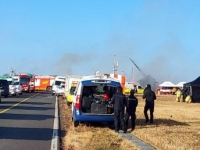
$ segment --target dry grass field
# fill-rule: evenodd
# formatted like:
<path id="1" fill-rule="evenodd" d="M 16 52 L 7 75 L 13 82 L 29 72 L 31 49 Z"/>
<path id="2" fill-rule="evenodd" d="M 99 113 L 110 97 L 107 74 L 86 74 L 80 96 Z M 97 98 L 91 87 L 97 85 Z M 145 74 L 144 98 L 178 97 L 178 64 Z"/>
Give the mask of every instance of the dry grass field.
<path id="1" fill-rule="evenodd" d="M 153 125 L 145 125 L 144 120 L 143 112 L 144 102 L 140 96 L 138 96 L 139 101 L 139 105 L 137 109 L 137 126 L 133 134 L 138 137 L 144 141 L 161 150 L 200 150 L 200 114 L 199 116 L 200 110 L 200 103 L 190 103 L 190 104 L 183 102 L 175 102 L 175 96 L 158 96 L 156 101 L 155 106 L 154 116 L 155 120 Z"/>
<path id="2" fill-rule="evenodd" d="M 137 113 L 136 128 L 132 134 L 139 138 L 148 143 L 157 149 L 162 150 L 200 150 L 200 103 L 192 103 L 188 104 L 183 102 L 175 102 L 175 96 L 157 96 L 157 99 L 155 103 L 154 124 L 145 124 L 144 121 L 145 121 L 143 113 L 144 102 L 141 98 L 141 96 L 137 96 L 139 100 L 139 103 L 137 109 Z M 134 150 L 138 149 L 137 147 L 128 141 L 122 138 L 107 127 L 99 126 L 90 126 L 82 125 L 75 129 L 71 124 L 71 109 L 65 104 L 64 100 L 60 100 L 61 115 L 62 125 L 62 149 L 73 150 L 85 149 L 90 150 Z"/>
<path id="3" fill-rule="evenodd" d="M 81 125 L 76 128 L 75 129 L 72 125 L 71 118 L 71 107 L 67 106 L 64 100 L 59 100 L 59 104 L 61 111 L 60 115 L 61 119 L 61 131 L 62 129 L 61 138 L 62 136 L 61 141 L 62 141 L 61 145 L 61 149 L 64 150 L 140 150 L 135 146 L 130 142 L 131 141 L 126 140 L 119 136 L 119 135 L 109 128 L 103 125 L 95 125 L 93 124 L 92 126 L 88 125 Z"/>

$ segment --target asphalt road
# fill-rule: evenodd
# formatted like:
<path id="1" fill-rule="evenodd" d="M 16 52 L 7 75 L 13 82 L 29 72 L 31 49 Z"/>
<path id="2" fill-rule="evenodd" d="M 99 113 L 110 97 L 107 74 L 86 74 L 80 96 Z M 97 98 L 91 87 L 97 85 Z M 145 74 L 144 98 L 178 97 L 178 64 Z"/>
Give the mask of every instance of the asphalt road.
<path id="1" fill-rule="evenodd" d="M 53 130 L 55 110 L 55 97 L 51 96 L 51 94 L 45 93 L 23 93 L 23 95 L 15 97 L 2 98 L 2 102 L 0 104 L 0 150 L 51 150 L 51 145 Z"/>

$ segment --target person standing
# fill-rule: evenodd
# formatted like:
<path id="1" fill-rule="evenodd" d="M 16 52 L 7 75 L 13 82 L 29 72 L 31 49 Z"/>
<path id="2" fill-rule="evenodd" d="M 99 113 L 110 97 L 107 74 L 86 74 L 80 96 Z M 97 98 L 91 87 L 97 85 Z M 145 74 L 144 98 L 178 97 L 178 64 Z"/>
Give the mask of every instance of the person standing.
<path id="1" fill-rule="evenodd" d="M 122 92 L 122 87 L 118 87 L 117 90 L 117 91 L 113 96 L 111 99 L 111 102 L 109 103 L 114 104 L 114 116 L 115 122 L 114 120 L 115 124 L 115 132 L 119 132 L 120 124 L 121 124 L 122 129 L 124 132 L 125 134 L 126 132 L 124 118 L 124 112 L 126 104 L 126 97 Z"/>
<path id="2" fill-rule="evenodd" d="M 130 116 L 131 118 L 131 130 L 132 132 L 135 128 L 136 112 L 136 108 L 138 104 L 138 99 L 135 97 L 134 92 L 135 94 L 134 90 L 131 90 L 130 93 L 130 95 L 127 99 L 126 111 L 125 118 L 125 127 L 126 131 L 128 127 L 128 123 Z"/>
<path id="3" fill-rule="evenodd" d="M 172 91 L 172 95 L 176 95 L 175 94 L 177 90 L 176 87 L 173 87 Z"/>
<path id="4" fill-rule="evenodd" d="M 181 94 L 182 94 L 180 89 L 178 87 L 178 90 L 176 92 L 176 101 L 178 102 L 182 102 L 181 98 Z"/>
<path id="5" fill-rule="evenodd" d="M 147 113 L 149 109 L 150 111 L 150 123 L 153 123 L 153 119 L 154 107 L 154 100 L 156 100 L 156 96 L 154 91 L 151 90 L 151 85 L 149 84 L 147 84 L 147 86 L 145 90 L 143 95 L 143 99 L 145 99 L 144 114 L 146 120 L 145 123 L 148 123 L 149 122 L 149 118 Z"/>

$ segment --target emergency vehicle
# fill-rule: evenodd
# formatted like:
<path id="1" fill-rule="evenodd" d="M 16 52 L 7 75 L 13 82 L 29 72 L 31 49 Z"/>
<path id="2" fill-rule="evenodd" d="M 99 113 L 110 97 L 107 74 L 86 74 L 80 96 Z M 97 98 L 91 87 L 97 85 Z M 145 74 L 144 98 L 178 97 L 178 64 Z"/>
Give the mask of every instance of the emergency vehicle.
<path id="1" fill-rule="evenodd" d="M 14 96 L 16 96 L 17 92 L 16 94 L 16 86 L 14 84 L 14 79 L 11 77 L 5 79 L 8 81 L 9 87 L 9 95 Z"/>
<path id="2" fill-rule="evenodd" d="M 138 84 L 140 83 L 132 82 L 125 82 L 125 85 L 124 94 L 128 94 L 129 96 L 131 89 L 135 91 L 135 93 L 139 94 L 143 94 L 144 92 L 144 88 L 143 87 Z"/>
<path id="3" fill-rule="evenodd" d="M 22 89 L 23 92 L 34 92 L 35 90 L 35 85 L 33 84 L 35 84 L 34 80 L 35 80 L 33 75 L 32 74 L 22 73 L 23 74 L 20 73 L 18 74 L 14 74 L 14 77 L 19 77 L 20 82 Z"/>
<path id="4" fill-rule="evenodd" d="M 52 91 L 52 87 L 55 79 L 57 77 L 53 76 L 35 76 L 35 90 L 38 91 Z"/>
<path id="5" fill-rule="evenodd" d="M 14 78 L 13 80 L 12 76 L 8 75 L 2 75 L 4 76 L 0 76 L 0 79 L 4 79 L 7 80 L 9 87 L 9 95 L 14 96 L 16 95 L 16 88 L 13 83 L 14 83 Z"/>
<path id="6" fill-rule="evenodd" d="M 7 80 L 9 85 L 9 95 L 14 96 L 18 95 L 22 95 L 22 89 L 20 83 L 20 78 L 15 76 L 11 76 L 9 75 L 7 76 L 1 76 L 0 78 L 3 79 Z"/>
<path id="7" fill-rule="evenodd" d="M 109 77 L 108 75 L 94 75 L 90 76 L 83 76 L 82 78 L 76 87 L 75 91 L 74 92 L 72 104 L 72 114 L 73 124 L 76 128 L 79 124 L 79 122 L 102 122 L 113 123 L 114 121 L 114 112 L 113 105 L 109 103 L 111 100 L 112 95 L 116 93 L 116 91 L 117 87 L 121 86 L 121 83 L 117 79 Z M 104 89 L 108 89 L 110 94 L 108 95 Z"/>

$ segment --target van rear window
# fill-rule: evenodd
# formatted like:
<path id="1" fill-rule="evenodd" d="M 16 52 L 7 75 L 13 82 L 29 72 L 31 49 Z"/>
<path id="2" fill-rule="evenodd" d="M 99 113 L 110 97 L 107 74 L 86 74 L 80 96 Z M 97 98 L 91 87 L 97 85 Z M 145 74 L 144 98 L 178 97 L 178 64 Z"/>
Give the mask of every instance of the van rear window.
<path id="1" fill-rule="evenodd" d="M 110 95 L 111 96 L 116 93 L 116 87 L 104 85 L 101 84 L 101 85 L 84 86 L 83 91 L 83 95 L 91 95 L 89 94 L 101 95 L 108 92 Z"/>

